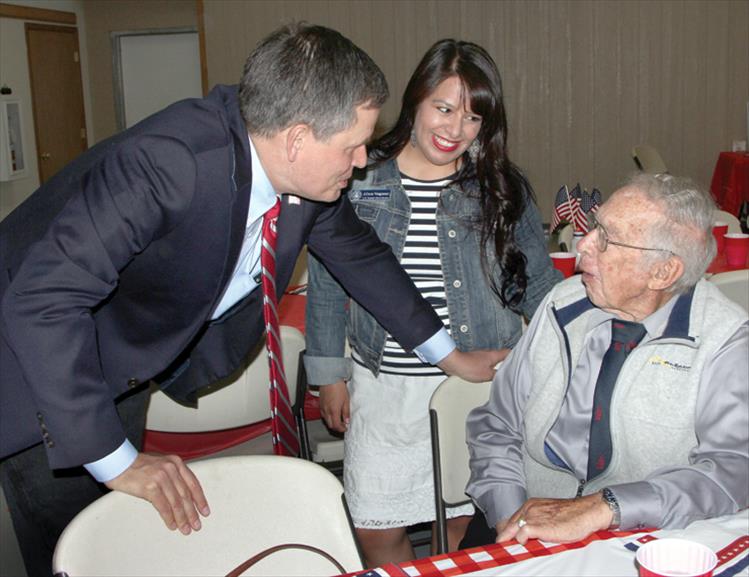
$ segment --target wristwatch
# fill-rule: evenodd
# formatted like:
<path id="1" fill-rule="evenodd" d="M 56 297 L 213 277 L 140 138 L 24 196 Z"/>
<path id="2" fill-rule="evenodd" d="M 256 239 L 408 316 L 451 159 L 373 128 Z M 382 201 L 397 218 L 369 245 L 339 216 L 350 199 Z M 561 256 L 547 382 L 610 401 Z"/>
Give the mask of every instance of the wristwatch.
<path id="1" fill-rule="evenodd" d="M 613 515 L 612 521 L 608 529 L 618 529 L 621 523 L 621 513 L 619 504 L 614 494 L 608 487 L 601 490 L 602 499 L 612 511 Z"/>

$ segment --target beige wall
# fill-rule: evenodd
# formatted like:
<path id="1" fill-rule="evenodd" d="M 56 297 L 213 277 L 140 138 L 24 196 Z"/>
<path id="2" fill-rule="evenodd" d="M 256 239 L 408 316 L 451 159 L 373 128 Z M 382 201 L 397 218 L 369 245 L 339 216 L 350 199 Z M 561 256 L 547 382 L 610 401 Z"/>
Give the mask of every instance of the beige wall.
<path id="1" fill-rule="evenodd" d="M 28 169 L 20 178 L 0 183 L 0 221 L 39 187 L 38 158 L 35 137 L 25 29 L 26 20 L 13 18 L 0 18 L 0 85 L 5 85 L 11 88 L 14 93 L 1 99 L 17 99 L 21 102 L 22 112 L 24 151 Z M 5 4 L 13 4 L 36 8 L 75 13 L 78 33 L 85 117 L 89 142 L 92 142 L 90 95 L 87 79 L 88 67 L 82 0 L 1 0 Z M 54 22 L 43 22 L 50 25 L 59 25 Z"/>
<path id="2" fill-rule="evenodd" d="M 152 29 L 188 27 L 197 27 L 197 14 L 195 0 L 84 0 L 90 68 L 89 78 L 91 90 L 94 130 L 94 139 L 91 143 L 97 142 L 117 132 L 113 84 L 112 53 L 110 33 L 114 31 L 128 31 Z"/>
<path id="3" fill-rule="evenodd" d="M 510 125 L 510 150 L 512 159 L 526 170 L 535 188 L 546 221 L 550 218 L 553 194 L 562 183 L 598 186 L 607 195 L 634 166 L 630 154 L 632 144 L 647 141 L 658 147 L 672 173 L 687 174 L 708 186 L 718 151 L 730 149 L 733 140 L 746 140 L 746 106 L 749 90 L 749 0 L 504 0 L 204 0 L 208 84 L 237 82 L 245 58 L 256 42 L 277 26 L 296 17 L 340 29 L 371 54 L 385 72 L 393 95 L 381 115 L 384 126 L 394 121 L 402 89 L 421 55 L 436 39 L 452 36 L 481 43 L 494 56 L 502 73 Z M 27 0 L 6 1 L 77 11 L 90 144 L 116 132 L 110 31 L 198 26 L 194 0 L 49 0 L 44 3 Z M 35 187 L 30 180 L 2 187 L 0 219 L 14 203 Z M 2 58 L 25 62 L 25 45 L 5 41 L 15 35 L 13 31 L 2 38 Z M 16 195 L 19 185 L 31 190 Z M 4 65 L 0 76 L 14 69 Z"/>
<path id="4" fill-rule="evenodd" d="M 746 140 L 746 105 L 749 95 L 749 0 L 547 0 L 253 0 L 204 0 L 208 84 L 236 82 L 247 54 L 259 39 L 279 25 L 291 19 L 304 19 L 339 29 L 372 55 L 386 74 L 393 96 L 381 115 L 386 123 L 394 121 L 400 96 L 410 74 L 424 51 L 435 41 L 448 35 L 480 43 L 493 55 L 502 73 L 509 118 L 511 158 L 526 170 L 536 190 L 545 220 L 550 218 L 553 195 L 562 183 L 597 186 L 607 195 L 634 166 L 630 153 L 632 145 L 647 141 L 659 148 L 671 173 L 690 175 L 708 186 L 719 151 L 731 149 L 732 140 Z"/>

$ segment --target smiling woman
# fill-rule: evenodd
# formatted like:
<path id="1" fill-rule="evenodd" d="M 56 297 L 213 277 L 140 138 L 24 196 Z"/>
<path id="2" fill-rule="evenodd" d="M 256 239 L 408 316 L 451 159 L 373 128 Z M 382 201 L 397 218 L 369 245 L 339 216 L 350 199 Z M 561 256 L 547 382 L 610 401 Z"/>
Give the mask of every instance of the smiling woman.
<path id="1" fill-rule="evenodd" d="M 430 96 L 418 105 L 409 146 L 405 146 L 398 157 L 398 161 L 401 171 L 415 178 L 423 180 L 433 180 L 450 176 L 458 171 L 463 154 L 478 136 L 483 120 L 470 109 L 470 103 L 466 102 L 464 85 L 459 77 L 453 76 L 441 82 Z"/>
<path id="2" fill-rule="evenodd" d="M 521 334 L 521 314 L 530 317 L 543 296 L 558 279 L 547 254 L 539 216 L 529 184 L 506 155 L 506 122 L 499 71 L 488 53 L 474 43 L 442 39 L 429 49 L 408 83 L 397 124 L 373 145 L 369 170 L 354 176 L 348 197 L 361 219 L 369 222 L 399 258 L 401 264 L 463 351 L 512 347 Z M 435 520 L 435 514 L 427 403 L 446 374 L 402 347 L 367 311 L 349 299 L 331 276 L 312 257 L 309 268 L 305 362 L 309 383 L 321 385 L 321 412 L 329 427 L 345 433 L 344 476 L 346 496 L 368 566 L 407 560 L 415 556 L 406 532 L 407 526 Z M 470 504 L 448 510 L 448 542 L 455 549 L 473 510 Z M 351 359 L 343 358 L 346 335 L 352 345 Z M 323 167 L 309 166 L 309 173 L 319 175 Z M 339 152 L 328 151 L 334 164 Z"/>

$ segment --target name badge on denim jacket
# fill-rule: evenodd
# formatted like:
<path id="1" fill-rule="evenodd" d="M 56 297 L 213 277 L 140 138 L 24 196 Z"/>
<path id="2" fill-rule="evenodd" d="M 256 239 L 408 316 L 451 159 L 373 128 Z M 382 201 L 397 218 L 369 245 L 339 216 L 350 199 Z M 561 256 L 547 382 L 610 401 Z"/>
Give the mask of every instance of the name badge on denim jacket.
<path id="1" fill-rule="evenodd" d="M 386 188 L 380 188 L 378 189 L 366 189 L 354 190 L 349 193 L 349 196 L 352 201 L 359 200 L 371 200 L 388 199 L 392 192 Z"/>

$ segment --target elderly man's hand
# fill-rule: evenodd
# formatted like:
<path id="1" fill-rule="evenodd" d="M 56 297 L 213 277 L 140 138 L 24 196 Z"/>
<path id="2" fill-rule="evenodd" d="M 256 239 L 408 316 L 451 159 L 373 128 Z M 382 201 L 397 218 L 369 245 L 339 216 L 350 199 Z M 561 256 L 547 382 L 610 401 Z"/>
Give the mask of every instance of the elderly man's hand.
<path id="1" fill-rule="evenodd" d="M 456 349 L 437 364 L 447 375 L 457 375 L 466 380 L 472 382 L 482 382 L 492 380 L 496 371 L 496 365 L 505 359 L 511 349 L 487 350 L 480 350 L 468 352 L 462 352 Z"/>
<path id="2" fill-rule="evenodd" d="M 335 383 L 320 386 L 320 411 L 324 421 L 329 428 L 342 433 L 347 431 L 350 420 L 350 409 L 349 394 L 345 381 L 342 380 Z"/>
<path id="3" fill-rule="evenodd" d="M 110 489 L 123 492 L 147 500 L 156 508 L 169 530 L 179 529 L 185 535 L 201 528 L 198 510 L 204 516 L 211 514 L 208 504 L 198 480 L 191 470 L 185 465 L 181 458 L 175 455 L 154 455 L 139 453 L 136 459 L 128 469 L 105 484 Z"/>
<path id="4" fill-rule="evenodd" d="M 573 499 L 529 499 L 509 520 L 497 522 L 497 542 L 515 539 L 523 545 L 529 539 L 534 538 L 546 541 L 561 543 L 577 541 L 585 538 L 595 531 L 606 529 L 611 525 L 613 514 L 610 508 L 602 499 L 600 493 Z"/>

